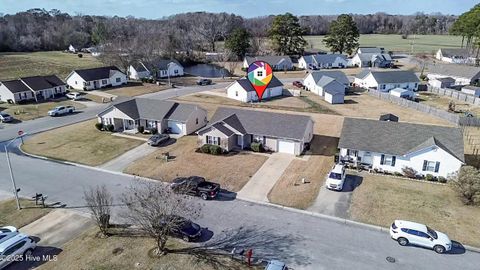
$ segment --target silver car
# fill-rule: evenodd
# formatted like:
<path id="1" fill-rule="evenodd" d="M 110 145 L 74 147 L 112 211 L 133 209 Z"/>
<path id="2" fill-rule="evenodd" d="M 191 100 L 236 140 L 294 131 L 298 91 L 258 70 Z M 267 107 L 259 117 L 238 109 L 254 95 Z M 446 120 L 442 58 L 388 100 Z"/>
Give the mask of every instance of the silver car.
<path id="1" fill-rule="evenodd" d="M 10 115 L 4 112 L 0 112 L 0 122 L 4 123 L 11 122 L 13 121 L 13 117 Z"/>
<path id="2" fill-rule="evenodd" d="M 151 146 L 157 146 L 165 142 L 170 139 L 169 135 L 165 134 L 157 134 L 152 136 L 148 139 L 147 144 Z"/>

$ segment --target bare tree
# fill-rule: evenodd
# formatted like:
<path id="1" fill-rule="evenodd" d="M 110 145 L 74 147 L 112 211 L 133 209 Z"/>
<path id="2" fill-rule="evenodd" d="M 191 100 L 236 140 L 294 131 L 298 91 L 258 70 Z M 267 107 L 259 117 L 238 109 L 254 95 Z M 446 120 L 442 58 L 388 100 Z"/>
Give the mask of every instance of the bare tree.
<path id="1" fill-rule="evenodd" d="M 124 215 L 131 223 L 138 225 L 143 232 L 155 239 L 157 247 L 157 254 L 165 254 L 170 251 L 165 247 L 170 235 L 182 227 L 188 219 L 197 219 L 200 215 L 202 205 L 194 201 L 191 197 L 173 192 L 171 188 L 161 183 L 144 182 L 131 186 L 128 191 L 123 195 L 122 200 L 127 206 L 127 210 Z"/>
<path id="2" fill-rule="evenodd" d="M 100 186 L 92 187 L 84 191 L 84 198 L 87 205 L 100 231 L 104 236 L 108 235 L 108 229 L 111 212 L 111 207 L 113 202 L 113 198 L 110 193 L 107 189 L 105 185 Z"/>

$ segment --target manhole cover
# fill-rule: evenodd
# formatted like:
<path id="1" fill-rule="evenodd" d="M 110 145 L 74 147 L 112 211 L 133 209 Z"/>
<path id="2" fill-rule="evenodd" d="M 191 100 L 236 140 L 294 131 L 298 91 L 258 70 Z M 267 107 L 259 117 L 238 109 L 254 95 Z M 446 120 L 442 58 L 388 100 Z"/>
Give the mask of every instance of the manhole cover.
<path id="1" fill-rule="evenodd" d="M 395 263 L 396 259 L 395 261 L 395 258 L 389 256 L 385 258 L 387 259 L 386 260 L 391 263 Z"/>

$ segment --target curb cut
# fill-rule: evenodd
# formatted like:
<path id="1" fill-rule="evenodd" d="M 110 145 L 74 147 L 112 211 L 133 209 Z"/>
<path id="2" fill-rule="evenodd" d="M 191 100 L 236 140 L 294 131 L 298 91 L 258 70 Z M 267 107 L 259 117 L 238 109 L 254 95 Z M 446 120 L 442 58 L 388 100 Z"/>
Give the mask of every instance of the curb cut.
<path id="1" fill-rule="evenodd" d="M 366 229 L 377 231 L 385 233 L 389 233 L 389 228 L 384 227 L 360 222 L 314 212 L 309 211 L 285 206 L 263 201 L 259 201 L 237 196 L 236 199 L 246 202 L 252 203 L 278 209 L 284 210 L 295 213 L 312 216 L 332 221 L 341 224 L 359 227 Z M 118 172 L 76 163 L 72 162 L 57 160 L 51 158 L 40 156 L 35 155 L 24 152 L 19 145 L 18 149 L 27 156 L 44 160 L 49 161 L 62 163 L 68 165 L 89 169 L 122 176 L 131 178 L 135 180 L 138 179 L 155 182 L 161 182 L 161 181 L 144 177 Z M 465 249 L 471 252 L 480 253 L 480 247 L 475 247 L 466 245 L 462 245 Z"/>

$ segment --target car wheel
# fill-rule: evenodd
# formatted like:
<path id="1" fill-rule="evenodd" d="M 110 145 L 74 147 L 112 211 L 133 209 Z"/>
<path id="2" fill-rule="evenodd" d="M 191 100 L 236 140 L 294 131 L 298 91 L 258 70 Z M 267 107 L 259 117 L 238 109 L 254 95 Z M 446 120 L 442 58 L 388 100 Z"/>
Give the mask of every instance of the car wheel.
<path id="1" fill-rule="evenodd" d="M 208 197 L 206 193 L 203 193 L 199 196 L 204 200 L 208 200 Z"/>
<path id="2" fill-rule="evenodd" d="M 183 236 L 182 239 L 186 242 L 190 242 L 190 238 L 187 236 Z"/>
<path id="3" fill-rule="evenodd" d="M 399 245 L 404 246 L 408 245 L 409 241 L 405 238 L 401 237 L 397 239 L 397 240 L 399 244 Z"/>
<path id="4" fill-rule="evenodd" d="M 440 254 L 444 253 L 446 249 L 444 249 L 446 248 L 440 245 L 435 245 L 437 246 L 433 246 L 435 247 L 433 248 L 436 253 Z"/>
<path id="5" fill-rule="evenodd" d="M 23 254 L 24 260 L 26 260 L 26 258 L 32 256 L 33 252 L 33 250 L 31 249 L 27 249 Z"/>

